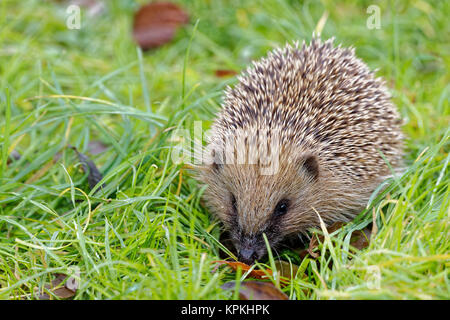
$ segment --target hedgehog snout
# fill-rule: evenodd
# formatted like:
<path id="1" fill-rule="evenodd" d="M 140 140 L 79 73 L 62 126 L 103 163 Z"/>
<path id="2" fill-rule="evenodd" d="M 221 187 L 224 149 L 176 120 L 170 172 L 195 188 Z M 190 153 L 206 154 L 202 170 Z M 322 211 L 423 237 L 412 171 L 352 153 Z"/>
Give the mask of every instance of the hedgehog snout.
<path id="1" fill-rule="evenodd" d="M 255 250 L 251 248 L 244 248 L 240 250 L 239 255 L 239 261 L 240 261 L 249 265 L 253 264 L 256 259 L 257 259 L 257 255 Z"/>
<path id="2" fill-rule="evenodd" d="M 238 257 L 240 261 L 249 265 L 253 264 L 256 260 L 262 257 L 265 253 L 265 248 L 264 244 L 260 241 L 258 241 L 257 237 L 243 237 L 240 242 L 238 246 Z"/>

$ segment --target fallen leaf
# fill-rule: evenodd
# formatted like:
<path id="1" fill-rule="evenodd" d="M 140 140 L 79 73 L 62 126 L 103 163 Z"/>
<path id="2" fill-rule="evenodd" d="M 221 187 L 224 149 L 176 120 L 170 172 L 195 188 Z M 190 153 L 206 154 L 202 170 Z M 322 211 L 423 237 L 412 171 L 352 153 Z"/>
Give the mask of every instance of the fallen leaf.
<path id="1" fill-rule="evenodd" d="M 289 284 L 291 279 L 297 274 L 298 266 L 293 264 L 292 265 L 292 278 L 291 275 L 291 267 L 289 263 L 284 261 L 276 261 L 275 266 L 280 275 L 280 285 L 284 287 Z M 250 270 L 251 266 L 241 262 L 237 262 L 225 261 L 220 260 L 211 262 L 214 263 L 219 264 L 213 269 L 213 273 L 220 265 L 226 265 L 230 267 L 233 271 L 237 271 L 238 268 L 241 268 L 242 272 L 244 273 Z M 272 270 L 268 269 L 262 270 L 257 270 L 253 269 L 247 276 L 256 279 L 266 279 L 273 274 Z"/>
<path id="2" fill-rule="evenodd" d="M 88 181 L 90 189 L 93 189 L 97 184 L 103 177 L 99 170 L 97 168 L 94 162 L 91 160 L 86 156 L 77 150 L 76 147 L 70 146 L 77 154 L 79 159 L 82 164 L 83 168 L 84 171 L 88 173 Z M 102 184 L 102 187 L 105 187 L 105 184 Z"/>
<path id="3" fill-rule="evenodd" d="M 240 283 L 239 290 L 239 296 L 240 300 L 289 300 L 288 296 L 269 282 L 251 281 L 245 281 Z M 236 281 L 231 281 L 222 285 L 221 288 L 225 290 L 234 290 L 236 286 Z"/>
<path id="4" fill-rule="evenodd" d="M 279 261 L 275 261 L 275 266 L 277 270 L 281 277 L 288 280 L 289 279 L 295 278 L 296 275 L 299 268 L 298 266 L 294 264 L 289 264 L 291 263 L 281 260 L 277 260 Z M 292 274 L 291 271 L 291 267 L 292 269 Z"/>
<path id="5" fill-rule="evenodd" d="M 233 70 L 220 69 L 215 71 L 215 75 L 218 77 L 230 77 L 235 75 L 238 74 L 237 72 Z"/>
<path id="6" fill-rule="evenodd" d="M 172 40 L 176 30 L 179 26 L 188 22 L 189 18 L 186 12 L 185 12 L 175 4 L 168 2 L 154 2 L 143 6 L 137 11 L 134 17 L 133 32 L 133 36 L 135 40 L 142 49 L 145 50 L 158 47 Z"/>
<path id="7" fill-rule="evenodd" d="M 308 249 L 298 248 L 294 250 L 293 251 L 297 253 L 301 260 L 303 260 L 309 253 Z"/>
<path id="8" fill-rule="evenodd" d="M 77 290 L 77 286 L 74 286 L 74 278 L 69 277 L 64 274 L 55 274 L 55 279 L 52 280 L 51 284 L 46 284 L 45 287 L 47 290 L 52 292 L 56 296 L 61 299 L 67 299 L 71 298 L 75 296 Z M 39 300 L 50 300 L 50 295 L 46 292 L 42 292 L 39 296 Z"/>
<path id="9" fill-rule="evenodd" d="M 307 251 L 312 257 L 317 259 L 320 255 L 320 254 L 314 252 L 314 248 L 315 250 L 317 248 L 319 244 L 319 239 L 321 243 L 325 240 L 323 235 L 313 235 L 311 238 Z M 336 222 L 331 226 L 327 228 L 328 233 L 332 233 L 337 230 L 343 227 L 344 223 L 340 222 Z"/>
<path id="10" fill-rule="evenodd" d="M 233 269 L 235 271 L 239 268 L 241 268 L 242 272 L 247 272 L 253 267 L 241 262 L 236 262 L 221 260 L 217 260 L 219 261 L 215 261 L 211 262 L 214 263 L 218 264 L 218 266 L 222 265 L 226 265 Z M 272 271 L 268 269 L 266 270 L 258 270 L 252 269 L 254 270 L 251 270 L 248 276 L 251 277 L 258 279 L 265 279 L 270 275 L 272 274 Z"/>
<path id="11" fill-rule="evenodd" d="M 359 250 L 361 250 L 365 248 L 369 245 L 369 241 L 371 237 L 372 231 L 367 227 L 362 230 L 357 230 L 353 231 L 350 242 L 351 246 Z M 319 242 L 323 243 L 324 239 L 324 235 L 313 235 L 310 241 L 308 249 L 306 250 L 313 258 L 317 259 L 321 254 L 313 251 L 318 248 Z M 342 222 L 336 222 L 331 226 L 327 228 L 328 233 L 332 233 L 346 225 Z M 301 250 L 299 254 L 303 253 Z"/>
<path id="12" fill-rule="evenodd" d="M 359 250 L 361 250 L 365 248 L 369 245 L 369 241 L 371 237 L 371 232 L 372 231 L 367 228 L 362 229 L 364 230 L 357 230 L 353 232 L 351 237 L 350 244 L 353 247 Z"/>

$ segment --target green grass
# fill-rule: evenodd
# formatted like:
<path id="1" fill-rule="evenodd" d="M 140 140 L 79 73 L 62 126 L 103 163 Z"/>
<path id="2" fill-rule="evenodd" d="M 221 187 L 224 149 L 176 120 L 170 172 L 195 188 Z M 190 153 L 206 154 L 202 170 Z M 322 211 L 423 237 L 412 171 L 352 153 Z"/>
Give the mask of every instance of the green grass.
<path id="1" fill-rule="evenodd" d="M 170 133 L 174 127 L 191 128 L 194 121 L 201 120 L 206 130 L 220 105 L 223 87 L 235 82 L 235 78 L 217 78 L 213 73 L 218 69 L 240 70 L 272 49 L 288 41 L 309 39 L 325 11 L 329 13 L 322 32 L 322 38 L 335 36 L 338 43 L 355 46 L 357 55 L 385 78 L 405 122 L 407 172 L 378 199 L 374 200 L 367 214 L 326 240 L 322 249 L 331 253 L 315 260 L 308 257 L 301 261 L 291 252 L 281 256 L 301 266 L 297 275 L 283 290 L 293 299 L 450 299 L 449 182 L 449 125 L 450 121 L 449 94 L 450 37 L 448 19 L 450 7 L 447 1 L 380 1 L 381 29 L 368 30 L 366 25 L 368 1 L 355 2 L 270 0 L 240 1 L 200 0 L 180 2 L 190 14 L 191 22 L 178 32 L 173 42 L 156 50 L 141 54 L 136 48 L 130 35 L 133 12 L 142 1 L 108 1 L 107 12 L 92 18 L 82 11 L 81 30 L 70 30 L 65 26 L 66 6 L 57 1 L 3 0 L 0 6 L 0 299 L 35 299 L 40 288 L 50 282 L 54 273 L 66 273 L 75 267 L 80 269 L 81 286 L 75 299 L 232 299 L 232 293 L 219 289 L 222 284 L 237 277 L 228 270 L 212 271 L 222 247 L 218 242 L 221 226 L 200 203 L 202 190 L 189 173 L 171 161 Z M 91 157 L 104 175 L 105 189 L 91 192 L 79 161 L 69 144 Z M 354 253 L 349 252 L 349 231 L 361 228 L 371 222 L 375 211 L 378 231 L 367 249 Z M 97 156 L 89 153 L 89 141 L 102 141 L 108 149 Z M 8 161 L 13 149 L 21 154 L 20 160 Z M 272 257 L 266 266 L 274 266 Z"/>

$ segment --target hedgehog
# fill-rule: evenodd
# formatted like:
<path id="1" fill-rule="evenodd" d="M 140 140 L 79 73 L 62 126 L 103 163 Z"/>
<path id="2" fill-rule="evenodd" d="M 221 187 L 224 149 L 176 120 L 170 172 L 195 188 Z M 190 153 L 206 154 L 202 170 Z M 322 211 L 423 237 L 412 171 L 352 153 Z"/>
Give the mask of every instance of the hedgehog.
<path id="1" fill-rule="evenodd" d="M 251 264 L 267 255 L 266 238 L 271 248 L 275 250 L 286 239 L 308 234 L 309 230 L 319 227 L 322 220 L 327 226 L 339 221 L 348 222 L 365 209 L 372 193 L 386 179 L 402 169 L 403 135 L 401 131 L 401 121 L 384 81 L 374 75 L 365 63 L 355 56 L 354 48 L 335 47 L 333 38 L 324 42 L 315 35 L 308 45 L 296 42 L 270 52 L 267 57 L 253 63 L 237 78 L 238 82 L 233 88 L 226 87 L 222 107 L 210 129 L 203 163 L 200 167 L 198 179 L 207 186 L 203 196 L 206 204 L 212 212 L 218 216 L 228 230 L 241 262 Z"/>

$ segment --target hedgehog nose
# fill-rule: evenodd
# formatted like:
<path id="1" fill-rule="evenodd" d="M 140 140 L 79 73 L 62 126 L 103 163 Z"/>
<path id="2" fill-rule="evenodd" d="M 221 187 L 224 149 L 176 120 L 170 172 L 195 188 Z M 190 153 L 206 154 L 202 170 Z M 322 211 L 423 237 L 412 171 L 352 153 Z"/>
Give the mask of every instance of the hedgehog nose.
<path id="1" fill-rule="evenodd" d="M 239 253 L 239 259 L 240 261 L 249 265 L 255 263 L 253 262 L 257 259 L 257 255 L 255 251 L 255 250 L 248 248 L 244 248 L 246 249 L 241 249 Z"/>

